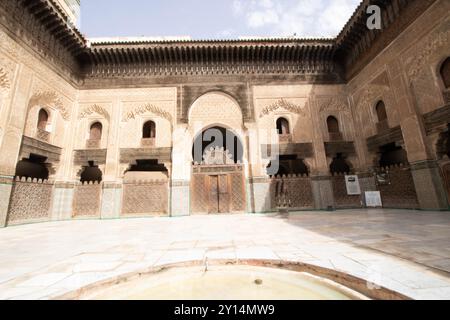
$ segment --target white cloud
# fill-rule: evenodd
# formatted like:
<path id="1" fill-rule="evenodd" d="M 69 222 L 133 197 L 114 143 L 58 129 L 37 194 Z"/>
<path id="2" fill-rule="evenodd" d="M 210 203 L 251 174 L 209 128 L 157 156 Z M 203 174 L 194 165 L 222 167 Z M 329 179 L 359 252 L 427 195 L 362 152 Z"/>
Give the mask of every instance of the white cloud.
<path id="1" fill-rule="evenodd" d="M 241 15 L 244 11 L 244 5 L 242 1 L 240 0 L 234 0 L 232 4 L 232 9 L 234 14 L 237 15 Z"/>
<path id="2" fill-rule="evenodd" d="M 233 0 L 233 11 L 236 16 L 243 17 L 248 27 L 254 29 L 270 28 L 271 35 L 280 36 L 291 36 L 295 33 L 300 37 L 332 37 L 336 36 L 350 18 L 360 1 L 361 0 L 288 0 L 284 1 L 262 0 L 251 0 L 249 1 Z"/>
<path id="3" fill-rule="evenodd" d="M 227 29 L 222 30 L 215 35 L 219 38 L 229 38 L 233 36 L 235 34 L 235 30 L 231 28 Z"/>
<path id="4" fill-rule="evenodd" d="M 252 28 L 256 28 L 261 27 L 266 25 L 275 24 L 279 22 L 279 17 L 277 13 L 273 11 L 269 10 L 264 10 L 266 11 L 259 11 L 253 12 L 248 14 L 247 18 L 247 22 L 248 26 Z"/>

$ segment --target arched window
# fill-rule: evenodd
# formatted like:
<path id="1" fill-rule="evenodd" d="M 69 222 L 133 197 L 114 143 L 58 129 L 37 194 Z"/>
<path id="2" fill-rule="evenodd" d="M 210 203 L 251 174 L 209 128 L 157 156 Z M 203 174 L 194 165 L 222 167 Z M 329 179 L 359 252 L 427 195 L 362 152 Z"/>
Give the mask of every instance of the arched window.
<path id="1" fill-rule="evenodd" d="M 379 123 L 380 122 L 387 120 L 387 115 L 385 105 L 383 101 L 379 101 L 376 106 L 376 111 Z"/>
<path id="2" fill-rule="evenodd" d="M 143 138 L 146 139 L 151 138 L 155 138 L 156 136 L 156 126 L 154 122 L 152 121 L 148 121 L 144 124 L 143 129 Z"/>
<path id="3" fill-rule="evenodd" d="M 90 134 L 89 139 L 92 140 L 101 140 L 102 134 L 102 125 L 100 122 L 96 122 L 92 124 L 90 128 Z"/>
<path id="4" fill-rule="evenodd" d="M 46 110 L 42 109 L 41 108 L 38 114 L 38 119 L 37 128 L 45 131 L 47 126 L 49 116 Z"/>
<path id="5" fill-rule="evenodd" d="M 331 133 L 338 133 L 340 132 L 338 120 L 333 116 L 329 116 L 327 119 L 327 124 L 328 132 Z"/>
<path id="6" fill-rule="evenodd" d="M 278 135 L 279 134 L 281 135 L 290 134 L 290 132 L 289 123 L 287 119 L 283 118 L 279 118 L 276 123 Z"/>
<path id="7" fill-rule="evenodd" d="M 444 62 L 441 67 L 440 72 L 441 77 L 443 81 L 445 88 L 448 89 L 450 88 L 450 57 L 448 57 Z"/>

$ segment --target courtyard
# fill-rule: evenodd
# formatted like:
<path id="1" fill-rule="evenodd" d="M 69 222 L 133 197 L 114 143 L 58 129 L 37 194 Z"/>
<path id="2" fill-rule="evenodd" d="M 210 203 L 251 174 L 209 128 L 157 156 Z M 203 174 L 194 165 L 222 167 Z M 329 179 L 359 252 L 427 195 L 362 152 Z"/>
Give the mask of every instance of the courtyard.
<path id="1" fill-rule="evenodd" d="M 272 261 L 299 262 L 338 271 L 367 281 L 367 285 L 384 287 L 414 299 L 450 299 L 450 217 L 448 213 L 400 210 L 365 209 L 330 212 L 297 212 L 286 215 L 206 215 L 171 218 L 147 218 L 100 220 L 78 220 L 14 226 L 0 230 L 0 299 L 53 299 L 97 282 L 153 267 L 187 262 L 224 261 L 268 260 Z"/>

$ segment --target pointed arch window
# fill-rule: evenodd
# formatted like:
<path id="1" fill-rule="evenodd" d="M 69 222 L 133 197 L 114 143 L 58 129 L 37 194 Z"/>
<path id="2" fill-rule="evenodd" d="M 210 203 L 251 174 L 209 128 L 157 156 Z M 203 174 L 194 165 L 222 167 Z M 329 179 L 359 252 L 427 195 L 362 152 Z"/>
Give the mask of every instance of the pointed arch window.
<path id="1" fill-rule="evenodd" d="M 387 120 L 387 116 L 386 109 L 385 105 L 383 101 L 379 101 L 376 105 L 376 109 L 377 117 L 379 122 L 382 122 Z"/>
<path id="2" fill-rule="evenodd" d="M 290 128 L 288 120 L 286 118 L 280 117 L 282 118 L 277 119 L 276 125 L 278 134 L 283 135 L 291 134 L 290 133 Z"/>
<path id="3" fill-rule="evenodd" d="M 340 128 L 339 123 L 336 117 L 332 116 L 329 116 L 327 119 L 327 127 L 330 141 L 338 141 L 342 140 L 342 135 L 340 131 Z"/>
<path id="4" fill-rule="evenodd" d="M 47 126 L 48 122 L 49 116 L 48 112 L 44 109 L 40 109 L 38 115 L 38 119 L 37 128 L 40 130 L 46 131 Z"/>
<path id="5" fill-rule="evenodd" d="M 337 119 L 333 116 L 329 116 L 327 119 L 327 124 L 328 132 L 331 133 L 339 133 L 340 131 L 339 127 L 339 123 Z"/>
<path id="6" fill-rule="evenodd" d="M 148 121 L 144 124 L 143 128 L 143 132 L 142 136 L 144 139 L 148 139 L 155 138 L 156 136 L 156 126 L 154 121 Z"/>
<path id="7" fill-rule="evenodd" d="M 102 136 L 102 129 L 103 127 L 101 123 L 100 122 L 96 122 L 92 124 L 90 128 L 90 132 L 89 139 L 92 140 L 101 140 Z"/>

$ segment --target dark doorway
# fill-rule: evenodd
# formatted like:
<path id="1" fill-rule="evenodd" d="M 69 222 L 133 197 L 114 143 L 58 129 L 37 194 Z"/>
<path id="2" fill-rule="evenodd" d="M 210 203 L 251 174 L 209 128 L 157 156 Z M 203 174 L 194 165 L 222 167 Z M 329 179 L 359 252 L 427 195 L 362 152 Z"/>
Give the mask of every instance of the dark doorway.
<path id="1" fill-rule="evenodd" d="M 80 181 L 83 182 L 95 182 L 93 181 L 101 182 L 102 180 L 102 173 L 98 166 L 95 166 L 93 162 L 91 161 L 90 160 L 89 165 L 90 166 L 85 166 L 81 174 Z"/>
<path id="2" fill-rule="evenodd" d="M 267 169 L 267 174 L 271 176 L 278 175 L 286 175 L 290 174 L 303 175 L 308 175 L 309 171 L 303 159 L 299 159 L 297 155 L 280 155 L 278 161 L 271 161 Z"/>
<path id="3" fill-rule="evenodd" d="M 158 163 L 158 159 L 154 159 L 150 160 L 137 160 L 135 165 L 132 165 L 128 172 L 167 172 L 167 168 L 162 164 Z"/>
<path id="4" fill-rule="evenodd" d="M 330 172 L 333 174 L 349 174 L 351 170 L 351 169 L 345 158 L 342 154 L 338 153 L 330 165 Z"/>
<path id="5" fill-rule="evenodd" d="M 379 166 L 382 167 L 393 166 L 391 165 L 408 164 L 407 153 L 401 146 L 396 146 L 396 144 L 395 143 L 391 143 L 380 147 L 381 157 L 380 156 Z"/>
<path id="6" fill-rule="evenodd" d="M 49 178 L 49 171 L 45 163 L 48 158 L 32 154 L 31 154 L 29 158 L 19 161 L 16 167 L 16 171 L 15 175 L 19 177 L 42 179 L 44 180 Z"/>
<path id="7" fill-rule="evenodd" d="M 203 160 L 203 156 L 206 150 L 206 149 L 218 147 L 223 148 L 229 151 L 235 164 L 239 161 L 242 163 L 243 159 L 243 146 L 239 138 L 230 130 L 220 127 L 216 126 L 205 130 L 195 138 L 193 147 L 192 152 L 194 162 L 201 163 Z"/>

